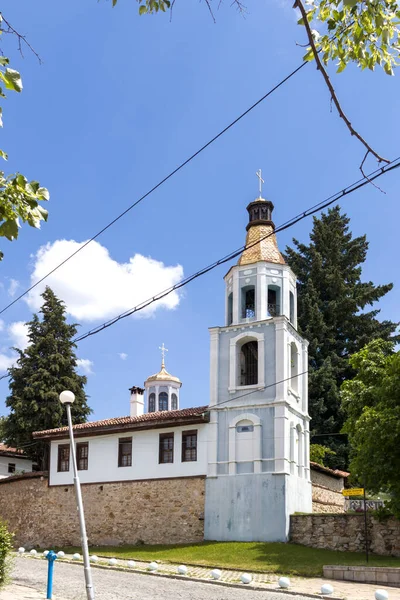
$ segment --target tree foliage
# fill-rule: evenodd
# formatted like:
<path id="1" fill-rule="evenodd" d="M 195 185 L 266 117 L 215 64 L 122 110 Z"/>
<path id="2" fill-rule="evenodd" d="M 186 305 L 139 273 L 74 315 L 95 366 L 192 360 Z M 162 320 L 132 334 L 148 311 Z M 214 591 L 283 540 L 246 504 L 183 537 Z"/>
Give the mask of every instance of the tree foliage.
<path id="1" fill-rule="evenodd" d="M 357 352 L 371 340 L 377 338 L 390 339 L 398 325 L 390 321 L 378 321 L 379 309 L 366 310 L 392 289 L 392 284 L 375 286 L 371 281 L 365 283 L 361 279 L 361 266 L 366 260 L 368 243 L 365 236 L 353 238 L 349 228 L 349 220 L 337 206 L 315 219 L 309 245 L 303 244 L 294 239 L 294 248 L 287 248 L 287 260 L 298 279 L 298 324 L 300 332 L 309 342 L 309 407 L 311 418 L 311 434 L 340 434 L 345 418 L 341 409 L 340 388 L 343 382 L 353 378 L 355 373 L 349 362 L 349 356 Z M 338 455 L 326 457 L 329 466 L 346 469 L 348 460 L 348 446 L 344 435 L 318 437 L 318 442 L 333 449 Z"/>
<path id="2" fill-rule="evenodd" d="M 337 454 L 334 451 L 327 447 L 319 444 L 310 444 L 310 461 L 317 463 L 321 465 L 325 466 L 326 456 L 333 456 Z"/>
<path id="3" fill-rule="evenodd" d="M 346 419 L 343 430 L 348 433 L 352 449 L 350 469 L 353 477 L 357 478 L 372 493 L 387 492 L 391 495 L 390 505 L 395 515 L 400 519 L 400 352 L 394 353 L 394 343 L 378 339 L 371 342 L 350 358 L 350 365 L 357 372 L 353 380 L 344 382 L 341 390 L 342 404 Z"/>
<path id="4" fill-rule="evenodd" d="M 59 400 L 59 394 L 64 390 L 71 390 L 75 395 L 75 401 L 71 407 L 73 423 L 84 423 L 91 411 L 87 404 L 87 399 L 84 389 L 87 377 L 76 374 L 77 359 L 75 353 L 75 345 L 72 340 L 76 336 L 77 326 L 66 323 L 64 304 L 55 295 L 48 286 L 42 295 L 44 302 L 40 311 L 42 320 L 36 314 L 28 324 L 29 346 L 23 351 L 16 349 L 19 355 L 16 365 L 9 370 L 10 378 L 10 394 L 6 400 L 6 405 L 10 410 L 3 427 L 4 441 L 9 445 L 21 449 L 44 470 L 48 468 L 48 446 L 46 442 L 33 441 L 32 436 L 33 432 L 67 425 L 66 412 Z"/>
<path id="5" fill-rule="evenodd" d="M 19 173 L 8 175 L 0 169 L 0 236 L 11 241 L 17 239 L 21 222 L 36 228 L 40 228 L 41 221 L 47 221 L 48 212 L 38 203 L 49 199 L 48 190 L 40 185 L 37 181 L 28 181 L 26 177 Z M 6 98 L 5 89 L 20 93 L 23 89 L 21 77 L 18 71 L 8 67 L 9 59 L 4 56 L 0 56 L 0 98 Z M 4 150 L 0 150 L 0 158 L 7 160 L 8 156 Z M 3 32 L 3 19 L 0 13 L 0 37 Z M 0 126 L 3 127 L 2 116 L 2 109 L 0 106 Z M 4 255 L 0 249 L 0 261 Z"/>
<path id="6" fill-rule="evenodd" d="M 381 66 L 387 74 L 393 75 L 393 68 L 399 65 L 400 45 L 399 27 L 400 21 L 400 7 L 397 0 L 307 0 L 307 17 L 310 23 L 315 19 L 316 27 L 321 26 L 322 34 L 314 30 L 314 36 L 317 48 L 322 54 L 322 60 L 326 65 L 330 61 L 336 61 L 337 67 L 337 73 L 343 71 L 349 63 L 354 63 L 363 70 L 367 68 L 374 70 L 377 65 Z M 313 60 L 314 56 L 310 47 L 303 59 L 308 60 Z M 300 19 L 299 24 L 304 25 L 304 20 Z"/>
<path id="7" fill-rule="evenodd" d="M 5 524 L 0 519 L 0 589 L 6 584 L 8 583 L 8 577 L 10 569 L 10 561 L 12 549 L 13 535 L 8 530 Z"/>

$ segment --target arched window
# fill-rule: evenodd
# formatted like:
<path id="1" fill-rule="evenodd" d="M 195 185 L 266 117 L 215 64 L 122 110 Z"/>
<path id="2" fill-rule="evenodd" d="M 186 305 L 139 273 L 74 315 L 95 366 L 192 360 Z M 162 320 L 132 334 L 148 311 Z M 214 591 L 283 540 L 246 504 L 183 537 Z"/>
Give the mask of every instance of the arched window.
<path id="1" fill-rule="evenodd" d="M 227 325 L 231 325 L 233 321 L 233 295 L 231 292 L 228 297 L 227 319 Z"/>
<path id="2" fill-rule="evenodd" d="M 280 314 L 280 287 L 273 285 L 268 285 L 268 315 L 272 317 L 279 316 Z"/>
<path id="3" fill-rule="evenodd" d="M 174 392 L 171 396 L 171 410 L 177 410 L 178 408 L 178 399 L 176 394 Z"/>
<path id="4" fill-rule="evenodd" d="M 159 411 L 167 411 L 168 409 L 168 394 L 165 392 L 161 392 L 159 395 Z"/>
<path id="5" fill-rule="evenodd" d="M 293 341 L 290 345 L 290 386 L 293 391 L 297 392 L 299 385 L 298 378 L 299 380 L 298 373 L 298 354 L 296 345 Z"/>
<path id="6" fill-rule="evenodd" d="M 240 353 L 240 362 L 239 385 L 253 385 L 258 383 L 258 345 L 257 341 L 249 341 L 241 346 Z"/>
<path id="7" fill-rule="evenodd" d="M 155 393 L 151 393 L 149 396 L 148 407 L 148 412 L 155 412 L 156 408 L 155 405 Z"/>
<path id="8" fill-rule="evenodd" d="M 294 324 L 294 295 L 291 291 L 289 294 L 290 302 L 290 321 L 293 326 Z"/>
<path id="9" fill-rule="evenodd" d="M 249 286 L 242 287 L 242 318 L 255 318 L 255 288 L 254 284 Z"/>

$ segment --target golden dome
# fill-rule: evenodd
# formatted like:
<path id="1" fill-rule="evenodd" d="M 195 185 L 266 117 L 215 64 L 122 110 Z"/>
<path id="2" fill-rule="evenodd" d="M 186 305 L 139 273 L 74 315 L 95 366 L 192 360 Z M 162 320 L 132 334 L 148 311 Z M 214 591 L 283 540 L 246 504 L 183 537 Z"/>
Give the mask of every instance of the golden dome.
<path id="1" fill-rule="evenodd" d="M 167 382 L 169 381 L 181 384 L 181 382 L 179 378 L 174 376 L 169 373 L 168 372 L 165 368 L 164 360 L 163 360 L 161 365 L 161 369 L 158 373 L 148 377 L 145 383 L 161 381 L 162 382 Z"/>

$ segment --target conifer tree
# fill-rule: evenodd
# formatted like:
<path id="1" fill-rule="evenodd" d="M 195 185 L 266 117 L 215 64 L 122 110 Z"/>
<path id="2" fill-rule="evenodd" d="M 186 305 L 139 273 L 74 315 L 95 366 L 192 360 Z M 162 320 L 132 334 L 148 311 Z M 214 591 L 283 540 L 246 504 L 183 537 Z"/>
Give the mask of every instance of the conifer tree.
<path id="1" fill-rule="evenodd" d="M 19 355 L 16 366 L 10 368 L 10 394 L 6 400 L 6 405 L 10 410 L 3 427 L 4 441 L 10 446 L 22 449 L 43 470 L 48 469 L 48 443 L 33 440 L 32 435 L 34 431 L 56 428 L 67 425 L 66 411 L 59 401 L 59 394 L 64 390 L 71 390 L 75 395 L 75 401 L 71 407 L 73 423 L 84 423 L 91 411 L 87 404 L 87 397 L 84 390 L 87 378 L 76 373 L 77 361 L 73 339 L 77 331 L 77 325 L 66 323 L 65 305 L 47 286 L 42 296 L 44 302 L 40 311 L 41 319 L 35 314 L 28 324 L 28 332 L 29 344 L 25 350 L 15 349 Z"/>
<path id="2" fill-rule="evenodd" d="M 361 282 L 362 265 L 366 260 L 368 245 L 365 235 L 354 239 L 349 229 L 349 219 L 337 206 L 315 219 L 309 245 L 305 245 L 294 239 L 294 248 L 286 248 L 288 263 L 298 277 L 298 324 L 300 332 L 309 342 L 309 410 L 311 417 L 311 435 L 319 434 L 311 442 L 329 446 L 337 454 L 327 456 L 326 463 L 333 467 L 346 468 L 348 463 L 348 449 L 346 436 L 331 436 L 321 437 L 320 434 L 335 434 L 341 432 L 344 420 L 339 393 L 342 382 L 351 379 L 356 375 L 349 363 L 348 357 L 358 351 L 373 339 L 399 339 L 394 334 L 398 325 L 390 321 L 378 321 L 379 309 L 367 310 L 393 288 L 392 284 L 375 286 L 372 282 Z"/>

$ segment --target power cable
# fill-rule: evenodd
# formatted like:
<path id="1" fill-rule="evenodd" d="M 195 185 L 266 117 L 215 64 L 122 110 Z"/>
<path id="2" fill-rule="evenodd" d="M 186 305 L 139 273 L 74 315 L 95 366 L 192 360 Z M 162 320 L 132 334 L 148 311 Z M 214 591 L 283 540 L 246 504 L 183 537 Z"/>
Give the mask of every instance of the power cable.
<path id="1" fill-rule="evenodd" d="M 23 292 L 10 303 L 0 310 L 0 314 L 3 313 L 36 287 L 87 246 L 138 205 L 188 164 L 242 119 L 303 68 L 309 63 L 304 62 L 295 69 L 234 120 L 193 154 L 172 171 L 126 209 L 111 221 L 76 250 L 68 256 L 45 275 Z"/>
<path id="2" fill-rule="evenodd" d="M 370 174 L 362 178 L 326 199 L 316 204 L 278 227 L 272 232 L 262 238 L 251 244 L 245 245 L 185 278 L 180 282 L 172 286 L 119 315 L 79 336 L 74 339 L 75 344 L 113 325 L 124 318 L 142 310 L 173 292 L 183 287 L 192 281 L 240 255 L 244 251 L 253 247 L 273 235 L 294 226 L 298 222 L 314 214 L 336 202 L 345 196 L 350 194 L 370 183 L 376 179 L 400 166 L 400 156 L 383 167 L 378 168 Z"/>

